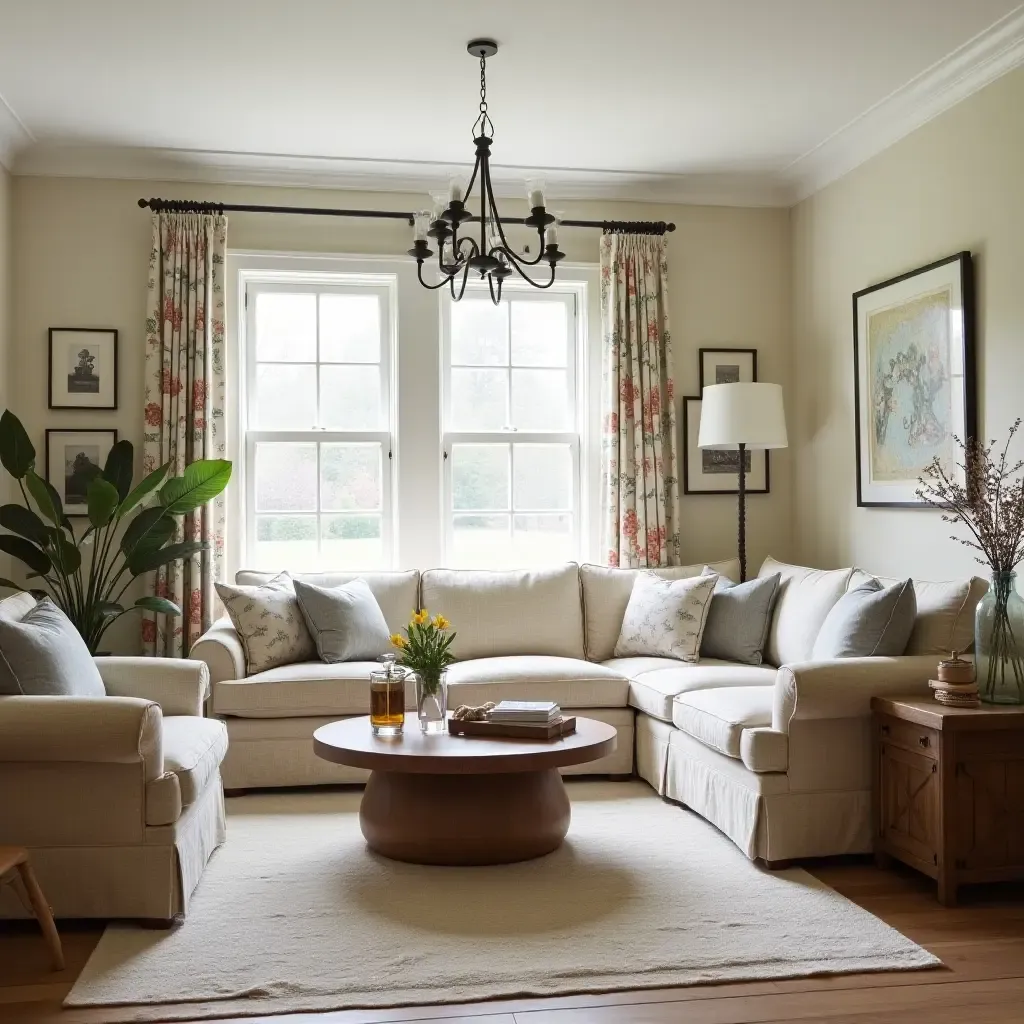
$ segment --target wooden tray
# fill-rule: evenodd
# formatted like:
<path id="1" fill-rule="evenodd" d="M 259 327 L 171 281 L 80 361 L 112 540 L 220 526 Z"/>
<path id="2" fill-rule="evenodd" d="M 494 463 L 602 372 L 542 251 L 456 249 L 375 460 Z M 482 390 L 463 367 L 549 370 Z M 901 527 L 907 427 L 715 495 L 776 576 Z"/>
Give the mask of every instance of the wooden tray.
<path id="1" fill-rule="evenodd" d="M 485 721 L 457 721 L 453 719 L 448 720 L 448 732 L 454 736 L 504 737 L 521 739 L 552 740 L 574 732 L 576 728 L 576 717 L 563 717 L 562 719 L 549 725 L 509 723 L 493 723 Z"/>

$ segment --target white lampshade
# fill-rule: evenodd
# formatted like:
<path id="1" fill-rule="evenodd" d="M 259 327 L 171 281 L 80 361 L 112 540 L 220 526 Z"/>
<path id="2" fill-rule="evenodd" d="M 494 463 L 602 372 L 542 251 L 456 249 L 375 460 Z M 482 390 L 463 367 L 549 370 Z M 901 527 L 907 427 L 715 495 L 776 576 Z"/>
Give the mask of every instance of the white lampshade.
<path id="1" fill-rule="evenodd" d="M 703 390 L 698 445 L 702 449 L 735 450 L 741 442 L 748 449 L 786 448 L 788 444 L 781 385 L 771 383 L 736 383 L 706 386 Z"/>

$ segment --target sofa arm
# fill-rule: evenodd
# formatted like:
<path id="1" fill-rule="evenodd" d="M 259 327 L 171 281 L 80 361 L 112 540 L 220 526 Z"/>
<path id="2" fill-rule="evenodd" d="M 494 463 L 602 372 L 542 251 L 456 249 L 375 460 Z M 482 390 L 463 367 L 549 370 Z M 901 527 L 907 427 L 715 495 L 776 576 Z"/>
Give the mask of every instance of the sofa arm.
<path id="1" fill-rule="evenodd" d="M 52 763 L 143 764 L 145 782 L 155 778 L 163 773 L 161 708 L 149 701 L 126 697 L 12 696 L 0 698 L 0 764 Z"/>
<path id="2" fill-rule="evenodd" d="M 245 653 L 242 643 L 229 618 L 225 616 L 214 623 L 211 627 L 193 646 L 190 653 L 190 658 L 202 661 L 208 666 L 211 682 L 241 679 L 246 677 L 246 666 Z"/>
<path id="3" fill-rule="evenodd" d="M 108 696 L 139 698 L 157 703 L 165 716 L 184 715 L 202 717 L 203 704 L 209 692 L 209 671 L 205 663 L 200 661 L 168 658 L 128 657 L 94 658 Z"/>
<path id="4" fill-rule="evenodd" d="M 914 694 L 927 695 L 929 680 L 935 676 L 937 669 L 936 656 L 918 656 L 854 658 L 792 664 L 779 667 L 775 684 L 772 729 L 787 733 L 793 719 L 830 719 L 864 717 L 870 715 L 871 697 Z"/>

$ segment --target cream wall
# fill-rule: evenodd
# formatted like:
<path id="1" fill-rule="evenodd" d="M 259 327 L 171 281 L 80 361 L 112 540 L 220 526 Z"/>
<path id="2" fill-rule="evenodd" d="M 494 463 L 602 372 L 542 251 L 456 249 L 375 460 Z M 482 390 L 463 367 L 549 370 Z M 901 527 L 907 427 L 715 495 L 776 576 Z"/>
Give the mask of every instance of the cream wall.
<path id="1" fill-rule="evenodd" d="M 1024 73 L 1021 69 L 992 84 L 793 209 L 794 350 L 790 414 L 791 443 L 796 441 L 794 493 L 797 559 L 815 565 L 859 564 L 870 570 L 935 579 L 981 571 L 967 549 L 948 540 L 950 529 L 934 511 L 865 509 L 856 507 L 853 385 L 852 292 L 964 249 L 974 253 L 976 284 L 979 421 L 984 438 L 1003 437 L 1012 421 L 1024 411 Z"/>
<path id="2" fill-rule="evenodd" d="M 11 390 L 11 343 L 13 323 L 12 255 L 13 241 L 13 230 L 11 213 L 13 198 L 13 182 L 7 171 L 0 164 L 0 410 L 7 408 Z M 8 500 L 8 479 L 6 473 L 0 470 L 0 504 Z M 10 576 L 10 558 L 0 551 L 0 576 Z"/>
<path id="3" fill-rule="evenodd" d="M 118 427 L 120 435 L 138 443 L 141 435 L 142 343 L 151 216 L 135 204 L 140 195 L 246 203 L 414 209 L 424 205 L 423 196 L 127 181 L 18 177 L 15 181 L 14 243 L 16 248 L 15 367 L 19 383 L 13 405 L 40 446 L 46 426 Z M 590 203 L 564 205 L 566 217 L 673 220 L 678 230 L 669 237 L 670 301 L 678 396 L 697 392 L 697 348 L 714 344 L 758 348 L 761 379 L 788 384 L 790 236 L 787 210 Z M 46 331 L 53 325 L 110 326 L 120 330 L 120 409 L 115 413 L 51 412 L 46 409 Z M 301 253 L 403 254 L 411 243 L 406 223 L 231 213 L 228 246 L 234 250 Z M 749 552 L 754 567 L 769 552 L 786 558 L 791 545 L 790 454 L 773 455 L 772 494 L 750 498 Z M 684 560 L 714 559 L 735 551 L 735 498 L 682 496 Z M 597 231 L 566 229 L 562 235 L 569 260 L 594 263 L 597 258 Z M 399 387 L 435 387 L 426 361 L 420 374 L 399 381 Z M 422 291 L 423 316 L 436 316 L 430 295 Z"/>

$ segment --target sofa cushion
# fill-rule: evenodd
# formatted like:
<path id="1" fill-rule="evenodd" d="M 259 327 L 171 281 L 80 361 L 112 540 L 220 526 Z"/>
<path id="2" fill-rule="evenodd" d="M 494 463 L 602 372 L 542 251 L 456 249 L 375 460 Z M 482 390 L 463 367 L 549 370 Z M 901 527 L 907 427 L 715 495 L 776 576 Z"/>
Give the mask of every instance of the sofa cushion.
<path id="1" fill-rule="evenodd" d="M 635 578 L 632 592 L 624 616 L 620 634 L 614 649 L 615 657 L 644 655 L 670 657 L 693 663 L 698 662 L 701 639 L 718 576 L 712 575 L 669 581 L 646 571 Z"/>
<path id="2" fill-rule="evenodd" d="M 152 826 L 169 825 L 177 821 L 183 811 L 196 801 L 216 774 L 227 752 L 228 746 L 227 730 L 223 722 L 212 719 L 189 716 L 173 716 L 162 719 L 163 757 L 163 774 L 146 785 L 146 824 Z"/>
<path id="3" fill-rule="evenodd" d="M 438 569 L 425 571 L 422 576 L 421 599 L 422 606 L 449 619 L 457 635 L 450 651 L 459 661 L 514 655 L 544 655 L 580 659 L 584 658 L 583 627 L 578 567 L 574 562 L 556 568 L 513 571 L 456 570 Z"/>
<path id="4" fill-rule="evenodd" d="M 724 661 L 703 658 L 695 664 L 660 658 L 623 658 L 606 661 L 605 666 L 623 674 L 629 678 L 629 702 L 632 707 L 662 721 L 671 722 L 674 697 L 682 693 L 699 690 L 741 686 L 773 686 L 778 672 L 774 667 L 742 665 Z"/>
<path id="5" fill-rule="evenodd" d="M 664 579 L 683 579 L 699 576 L 704 568 L 704 562 L 691 565 L 642 569 L 617 568 L 587 564 L 580 565 L 580 572 L 586 628 L 586 655 L 590 661 L 603 662 L 613 657 L 614 648 L 620 633 L 625 611 L 631 595 L 634 580 L 641 572 L 651 572 Z M 734 579 L 739 579 L 739 559 L 731 559 L 708 564 L 718 574 Z"/>
<path id="6" fill-rule="evenodd" d="M 848 590 L 829 612 L 815 641 L 813 655 L 815 661 L 862 657 L 898 657 L 904 654 L 916 618 L 916 602 L 913 582 L 910 578 L 886 587 L 872 579 Z"/>
<path id="7" fill-rule="evenodd" d="M 373 594 L 364 580 L 357 579 L 337 587 L 322 587 L 300 580 L 295 580 L 294 585 L 301 612 L 321 660 L 330 663 L 354 660 L 373 660 L 391 651 L 388 625 Z"/>
<path id="8" fill-rule="evenodd" d="M 780 579 L 778 573 L 742 583 L 736 583 L 722 576 L 718 576 L 701 641 L 701 656 L 758 666 L 762 663 L 764 649 Z M 710 567 L 705 567 L 705 574 L 714 572 Z"/>
<path id="9" fill-rule="evenodd" d="M 810 660 L 816 638 L 830 610 L 846 592 L 854 570 L 850 568 L 828 571 L 786 564 L 769 557 L 764 561 L 757 578 L 764 578 L 779 572 L 781 578 L 765 652 L 765 660 L 776 666 Z"/>
<path id="10" fill-rule="evenodd" d="M 737 759 L 741 757 L 741 739 L 744 729 L 771 726 L 774 686 L 745 686 L 686 692 L 676 697 L 673 703 L 673 725 L 710 748 Z"/>
<path id="11" fill-rule="evenodd" d="M 629 680 L 623 674 L 613 669 L 580 659 L 538 655 L 525 655 L 476 659 L 453 664 L 448 669 L 449 707 L 454 708 L 461 704 L 477 706 L 487 701 L 509 699 L 557 701 L 563 708 L 614 708 L 627 706 Z"/>
<path id="12" fill-rule="evenodd" d="M 295 573 L 291 574 L 291 578 L 322 587 L 337 587 L 349 583 L 358 578 L 365 581 L 376 600 L 392 633 L 397 632 L 408 623 L 411 614 L 417 607 L 419 599 L 419 586 L 420 574 L 416 569 L 410 571 Z M 267 583 L 276 574 L 242 569 L 236 575 L 236 583 L 243 585 L 259 585 Z"/>

